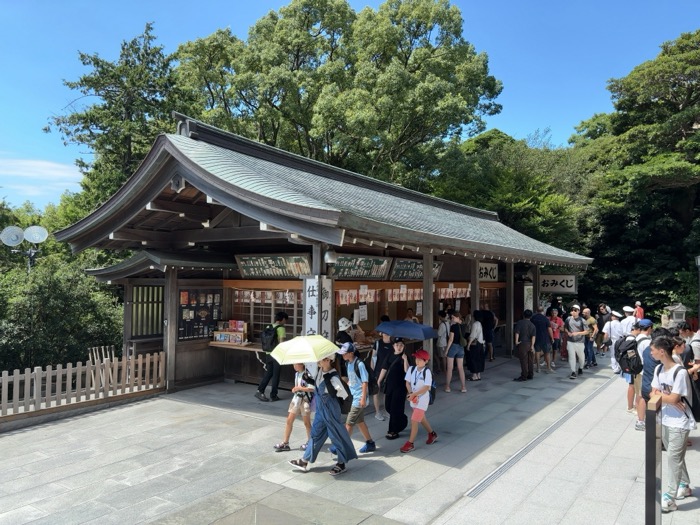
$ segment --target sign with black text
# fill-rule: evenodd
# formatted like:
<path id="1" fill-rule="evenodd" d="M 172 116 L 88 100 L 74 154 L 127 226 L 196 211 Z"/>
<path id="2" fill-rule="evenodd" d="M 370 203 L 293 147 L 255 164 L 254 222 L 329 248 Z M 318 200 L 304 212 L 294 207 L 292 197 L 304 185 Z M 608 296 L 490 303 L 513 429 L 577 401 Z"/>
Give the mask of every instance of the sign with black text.
<path id="1" fill-rule="evenodd" d="M 577 292 L 577 280 L 575 275 L 540 275 L 540 293 L 546 294 L 547 293 L 576 294 Z"/>

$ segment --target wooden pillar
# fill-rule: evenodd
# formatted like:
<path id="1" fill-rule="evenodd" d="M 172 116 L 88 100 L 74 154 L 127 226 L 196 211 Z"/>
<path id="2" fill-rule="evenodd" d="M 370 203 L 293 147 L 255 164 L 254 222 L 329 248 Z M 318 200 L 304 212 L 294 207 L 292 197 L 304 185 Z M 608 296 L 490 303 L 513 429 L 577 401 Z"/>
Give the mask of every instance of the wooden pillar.
<path id="1" fill-rule="evenodd" d="M 427 325 L 433 326 L 434 317 L 433 307 L 434 303 L 433 296 L 433 268 L 434 256 L 431 254 L 423 254 L 423 299 L 422 303 L 423 313 L 423 323 Z M 433 352 L 433 338 L 423 341 L 423 346 L 430 356 L 430 361 L 432 364 Z"/>
<path id="2" fill-rule="evenodd" d="M 178 308 L 179 304 L 178 285 L 178 272 L 176 268 L 172 267 L 168 267 L 165 271 L 165 278 L 164 301 L 165 305 L 164 320 L 164 347 L 166 358 L 166 391 L 171 392 L 175 390 L 176 367 L 176 349 L 178 334 Z"/>
<path id="3" fill-rule="evenodd" d="M 506 262 L 506 310 L 505 333 L 505 340 L 506 350 L 510 349 L 509 353 L 512 358 L 514 344 L 514 330 L 513 330 L 515 321 L 514 316 L 514 263 L 510 262 Z"/>
<path id="4" fill-rule="evenodd" d="M 471 289 L 471 316 L 475 311 L 480 309 L 480 298 L 479 275 L 479 262 L 476 258 L 468 260 L 468 268 L 469 278 Z"/>
<path id="5" fill-rule="evenodd" d="M 130 281 L 125 284 L 124 306 L 122 355 L 129 357 L 131 350 L 130 345 L 130 341 L 132 337 L 132 323 L 133 301 L 133 285 Z"/>
<path id="6" fill-rule="evenodd" d="M 540 274 L 541 269 L 539 265 L 535 265 L 532 267 L 533 273 L 533 312 L 537 312 L 537 309 L 540 303 L 540 294 L 541 272 Z"/>

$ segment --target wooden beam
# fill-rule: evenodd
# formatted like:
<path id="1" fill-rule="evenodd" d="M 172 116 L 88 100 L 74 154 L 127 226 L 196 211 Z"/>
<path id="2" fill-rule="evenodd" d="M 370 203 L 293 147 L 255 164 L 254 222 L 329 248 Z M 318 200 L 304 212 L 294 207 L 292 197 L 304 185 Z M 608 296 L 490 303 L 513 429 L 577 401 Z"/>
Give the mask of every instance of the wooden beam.
<path id="1" fill-rule="evenodd" d="M 185 230 L 170 232 L 163 232 L 148 230 L 123 229 L 109 234 L 109 240 L 129 241 L 153 243 L 178 244 L 185 242 L 193 242 L 197 243 L 219 241 L 232 241 L 278 239 L 283 239 L 287 237 L 287 233 L 262 231 L 258 227 L 252 226 L 232 228 L 204 228 L 193 230 Z"/>
<path id="2" fill-rule="evenodd" d="M 193 204 L 169 201 L 157 200 L 147 203 L 146 210 L 150 211 L 159 212 L 172 213 L 177 214 L 181 217 L 187 217 L 194 220 L 203 221 L 207 220 L 211 218 L 212 212 L 209 207 L 192 205 Z"/>

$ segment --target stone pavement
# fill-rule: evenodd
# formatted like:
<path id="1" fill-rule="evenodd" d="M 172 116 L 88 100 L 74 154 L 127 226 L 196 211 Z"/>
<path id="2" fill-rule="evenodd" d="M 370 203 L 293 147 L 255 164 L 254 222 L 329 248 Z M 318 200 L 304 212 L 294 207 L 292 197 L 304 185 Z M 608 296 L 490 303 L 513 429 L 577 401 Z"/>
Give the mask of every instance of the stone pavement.
<path id="1" fill-rule="evenodd" d="M 286 462 L 302 452 L 274 453 L 272 445 L 281 440 L 288 402 L 262 403 L 253 398 L 254 385 L 221 383 L 82 415 L 0 435 L 0 524 L 120 523 L 205 524 L 334 524 L 589 523 L 643 523 L 643 433 L 634 430 L 634 417 L 625 412 L 625 385 L 603 365 L 574 382 L 562 362 L 556 374 L 536 374 L 534 382 L 514 383 L 519 367 L 517 361 L 500 358 L 488 365 L 482 381 L 468 383 L 468 394 L 438 390 L 438 399 L 427 413 L 440 441 L 428 447 L 421 432 L 414 452 L 402 455 L 398 450 L 405 440 L 386 441 L 386 423 L 369 416 L 368 423 L 379 449 L 348 464 L 348 472 L 335 478 L 326 474 L 334 463 L 329 452 L 322 452 L 311 473 L 295 471 Z M 664 523 L 700 523 L 700 500 L 693 497 L 679 503 L 679 510 L 664 517 Z M 691 478 L 700 470 L 700 439 L 695 430 L 687 459 Z M 296 447 L 306 439 L 302 422 L 296 421 L 291 444 Z M 355 443 L 361 447 L 360 433 L 354 432 Z"/>

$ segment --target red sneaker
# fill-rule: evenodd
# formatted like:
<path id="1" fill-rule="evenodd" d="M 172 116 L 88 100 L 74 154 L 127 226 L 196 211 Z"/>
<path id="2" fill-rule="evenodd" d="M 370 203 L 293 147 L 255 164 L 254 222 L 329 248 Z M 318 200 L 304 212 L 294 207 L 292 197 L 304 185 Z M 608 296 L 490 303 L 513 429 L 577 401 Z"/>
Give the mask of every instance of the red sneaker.
<path id="1" fill-rule="evenodd" d="M 437 441 L 438 437 L 437 433 L 434 431 L 428 435 L 428 438 L 426 442 L 427 445 L 430 445 Z"/>
<path id="2" fill-rule="evenodd" d="M 407 453 L 413 451 L 415 447 L 413 443 L 409 441 L 407 441 L 399 450 L 403 453 Z"/>

